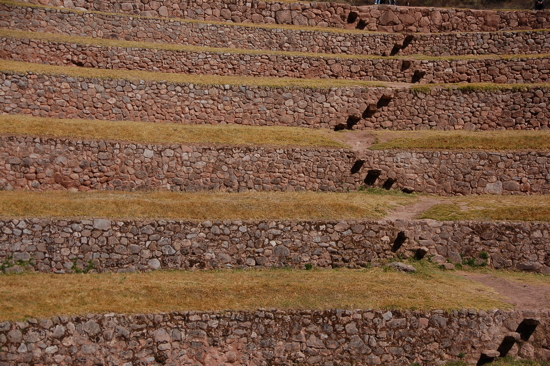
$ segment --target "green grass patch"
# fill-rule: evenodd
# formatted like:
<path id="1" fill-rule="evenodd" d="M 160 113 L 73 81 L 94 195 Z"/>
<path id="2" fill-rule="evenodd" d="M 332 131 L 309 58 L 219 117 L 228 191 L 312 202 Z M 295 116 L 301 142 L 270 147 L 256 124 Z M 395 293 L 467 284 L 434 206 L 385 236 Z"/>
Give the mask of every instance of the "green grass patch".
<path id="1" fill-rule="evenodd" d="M 428 130 L 424 131 L 373 131 L 372 134 L 375 138 L 376 142 L 370 146 L 370 150 L 401 149 L 457 150 L 516 151 L 526 150 L 533 151 L 545 151 L 550 150 L 550 131 L 449 131 Z"/>
<path id="2" fill-rule="evenodd" d="M 293 127 L 265 126 L 213 125 L 191 125 L 168 123 L 159 123 L 128 121 L 116 121 L 69 119 L 61 119 L 16 115 L 0 115 L 0 135 L 42 136 L 47 137 L 66 138 L 122 140 L 132 142 L 169 144 L 173 143 L 188 144 L 253 145 L 347 148 L 347 146 L 338 140 L 338 134 L 333 131 Z"/>
<path id="3" fill-rule="evenodd" d="M 18 275 L 0 275 L 0 320 L 20 320 L 26 318 L 41 318 L 64 314 L 73 315 L 92 313 L 152 313 L 191 310 L 213 311 L 218 310 L 254 310 L 258 308 L 303 309 L 321 310 L 328 309 L 405 309 L 420 310 L 473 308 L 477 309 L 510 308 L 509 304 L 490 288 L 452 273 L 439 270 L 435 266 L 417 263 L 418 273 L 408 274 L 377 268 L 361 270 L 300 270 L 196 271 L 158 271 L 150 273 L 118 274 L 70 274 L 63 275 L 27 273 Z"/>

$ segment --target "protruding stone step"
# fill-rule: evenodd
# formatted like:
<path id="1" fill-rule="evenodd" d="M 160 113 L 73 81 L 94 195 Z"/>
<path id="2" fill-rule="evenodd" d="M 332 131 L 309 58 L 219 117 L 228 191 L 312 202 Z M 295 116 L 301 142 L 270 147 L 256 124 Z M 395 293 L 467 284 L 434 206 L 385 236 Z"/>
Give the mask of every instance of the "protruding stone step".
<path id="1" fill-rule="evenodd" d="M 521 336 L 520 333 L 514 332 L 509 332 L 504 338 L 497 351 L 499 352 L 499 357 L 505 357 L 509 354 L 508 353 L 517 342 L 521 340 Z"/>
<path id="2" fill-rule="evenodd" d="M 481 366 L 492 362 L 497 358 L 499 357 L 500 353 L 496 350 L 485 350 L 481 352 L 481 355 L 476 365 L 477 366 Z"/>

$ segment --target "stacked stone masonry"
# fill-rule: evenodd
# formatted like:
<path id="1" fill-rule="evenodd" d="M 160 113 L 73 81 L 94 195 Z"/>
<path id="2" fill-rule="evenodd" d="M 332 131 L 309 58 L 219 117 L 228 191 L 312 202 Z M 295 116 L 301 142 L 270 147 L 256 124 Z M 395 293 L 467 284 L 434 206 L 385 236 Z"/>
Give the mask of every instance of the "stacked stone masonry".
<path id="1" fill-rule="evenodd" d="M 438 263 L 446 262 L 459 263 L 472 258 L 479 265 L 485 264 L 498 269 L 516 269 L 550 274 L 550 223 L 544 222 L 515 223 L 505 222 L 482 222 L 468 221 L 442 222 L 430 220 L 393 221 L 387 220 L 311 221 L 211 221 L 199 222 L 170 220 L 144 221 L 95 219 L 91 220 L 34 219 L 0 220 L 0 261 L 15 264 L 6 268 L 5 272 L 18 272 L 25 269 L 59 273 L 74 272 L 75 268 L 97 272 L 131 272 L 164 269 L 192 270 L 199 269 L 287 267 L 303 269 L 307 264 L 319 268 L 333 268 L 342 267 L 357 268 L 384 263 L 399 255 L 403 258 L 417 256 L 420 248 L 426 253 L 424 260 L 429 258 Z M 404 236 L 406 241 L 397 243 L 397 238 Z M 488 259 L 483 259 L 483 252 L 488 253 Z"/>
<path id="2" fill-rule="evenodd" d="M 148 1 L 128 1 L 124 0 L 110 1 L 80 0 L 71 1 L 51 0 L 25 0 L 29 2 L 106 12 L 119 12 L 147 16 L 187 18 L 198 20 L 217 21 L 225 21 L 241 23 L 291 24 L 301 26 L 356 28 L 372 31 L 393 32 L 442 32 L 487 31 L 550 28 L 550 15 L 546 12 L 474 10 L 468 9 L 440 9 L 420 7 L 377 6 L 363 6 L 357 7 L 341 3 L 309 2 L 291 3 L 255 0 L 250 2 L 229 0 L 212 2 L 198 0 L 186 3 L 174 0 Z"/>
<path id="3" fill-rule="evenodd" d="M 359 171 L 352 173 L 352 167 L 357 160 L 352 150 L 320 148 L 202 146 L 137 144 L 105 141 L 78 141 L 67 139 L 20 137 L 0 137 L 0 189 L 35 190 L 115 190 L 160 189 L 176 191 L 197 191 L 214 190 L 234 192 L 250 190 L 261 191 L 345 191 L 358 189 L 366 184 L 368 172 L 372 170 L 381 171 L 377 181 L 368 184 L 381 187 L 393 180 L 392 189 L 409 189 L 420 192 L 444 195 L 491 194 L 550 194 L 550 152 L 406 151 L 391 150 L 367 151 L 361 155 L 363 165 Z"/>
<path id="4" fill-rule="evenodd" d="M 525 321 L 537 324 L 533 334 L 528 337 L 523 333 L 518 334 L 528 339 L 517 341 L 508 353 L 526 358 L 549 359 L 548 342 L 550 334 L 550 315 L 547 311 L 515 311 L 462 309 L 448 312 L 438 310 L 426 311 L 334 310 L 320 311 L 260 309 L 255 311 L 185 312 L 127 315 L 114 314 L 78 316 L 57 316 L 50 319 L 28 319 L 24 321 L 0 323 L 0 346 L 7 350 L 0 354 L 0 365 L 31 364 L 126 365 L 132 364 L 151 365 L 160 363 L 168 365 L 200 364 L 215 365 L 223 364 L 272 365 L 304 364 L 315 365 L 337 364 L 390 365 L 407 365 L 415 362 L 424 365 L 438 365 L 449 360 L 457 360 L 462 353 L 471 364 L 477 362 L 486 346 L 497 349 L 507 335 L 516 334 Z"/>
<path id="5" fill-rule="evenodd" d="M 479 54 L 533 54 L 550 52 L 550 38 L 547 30 L 535 31 L 513 31 L 489 33 L 465 33 L 419 34 L 410 36 L 400 33 L 396 34 L 382 33 L 341 33 L 279 28 L 275 29 L 268 28 L 202 23 L 191 23 L 179 20 L 148 18 L 135 19 L 130 16 L 88 13 L 83 14 L 68 10 L 60 10 L 40 8 L 29 8 L 4 4 L 0 4 L 0 27 L 15 30 L 56 33 L 89 37 L 121 39 L 133 41 L 160 42 L 202 46 L 326 53 L 388 56 L 396 49 L 400 55 L 420 54 L 434 56 Z M 410 43 L 405 41 L 409 36 Z"/>
<path id="6" fill-rule="evenodd" d="M 0 184 L 3 188 L 52 190 L 76 188 L 82 190 L 98 189 L 109 190 L 163 189 L 177 191 L 195 191 L 214 190 L 235 192 L 248 190 L 265 191 L 341 191 L 359 187 L 355 181 L 345 182 L 345 178 L 351 175 L 349 171 L 354 160 L 352 151 L 343 149 L 292 148 L 220 146 L 216 147 L 173 145 L 149 145 L 103 141 L 73 141 L 69 140 L 25 137 L 0 137 L 0 154 L 2 161 Z"/>
<path id="7" fill-rule="evenodd" d="M 139 70 L 194 74 L 219 75 L 233 75 L 259 77 L 328 78 L 391 82 L 446 83 L 466 82 L 511 83 L 545 83 L 550 81 L 550 58 L 474 59 L 448 60 L 360 59 L 254 54 L 207 52 L 190 52 L 153 49 L 93 46 L 67 43 L 60 43 L 26 39 L 0 38 L 0 58 L 22 61 L 95 68 Z"/>
<path id="8" fill-rule="evenodd" d="M 516 129 L 529 130 L 548 129 L 550 118 L 549 100 L 550 90 L 545 87 L 506 88 L 502 90 L 479 90 L 436 88 L 418 90 L 350 87 L 325 89 L 216 85 L 171 84 L 166 82 L 114 80 L 57 76 L 30 73 L 25 75 L 1 73 L 0 108 L 2 114 L 18 114 L 62 118 L 85 118 L 109 120 L 127 120 L 205 124 L 276 125 L 335 129 L 338 125 L 345 125 L 351 115 L 358 119 L 353 129 L 370 129 L 417 130 L 421 129 L 472 130 Z"/>

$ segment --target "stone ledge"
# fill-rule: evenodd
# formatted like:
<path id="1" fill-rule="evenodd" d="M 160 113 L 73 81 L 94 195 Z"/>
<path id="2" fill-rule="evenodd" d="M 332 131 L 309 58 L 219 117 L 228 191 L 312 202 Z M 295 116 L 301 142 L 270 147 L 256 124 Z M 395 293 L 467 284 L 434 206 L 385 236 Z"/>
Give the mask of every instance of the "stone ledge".
<path id="1" fill-rule="evenodd" d="M 91 68 L 136 70 L 191 74 L 266 77 L 311 78 L 351 79 L 369 81 L 395 82 L 428 84 L 433 83 L 509 83 L 516 84 L 543 83 L 550 82 L 550 57 L 519 57 L 512 59 L 465 59 L 455 60 L 377 59 L 354 59 L 307 56 L 296 56 L 256 54 L 225 53 L 201 51 L 172 51 L 168 50 L 118 47 L 108 47 L 52 42 L 30 39 L 7 38 L 0 38 L 0 52 L 4 52 L 4 59 L 29 62 L 46 63 L 50 65 L 87 67 Z"/>
<path id="2" fill-rule="evenodd" d="M 13 260 L 28 262 L 31 269 L 43 272 L 71 273 L 75 265 L 82 270 L 91 264 L 94 272 L 136 272 L 160 269 L 192 270 L 196 269 L 290 267 L 303 269 L 306 264 L 321 268 L 349 267 L 357 268 L 384 263 L 396 257 L 417 257 L 422 251 L 424 258 L 459 263 L 464 259 L 499 269 L 516 269 L 550 274 L 549 238 L 550 223 L 538 222 L 487 222 L 469 221 L 441 222 L 430 220 L 387 220 L 299 221 L 281 220 L 243 221 L 228 220 L 199 222 L 180 220 L 106 220 L 46 219 L 33 218 L 0 220 L 0 263 L 13 254 Z"/>
<path id="3" fill-rule="evenodd" d="M 75 35 L 98 38 L 109 38 L 136 41 L 171 43 L 215 47 L 220 47 L 343 54 L 374 55 L 389 56 L 396 47 L 399 55 L 418 54 L 437 56 L 479 54 L 526 54 L 549 53 L 550 47 L 548 31 L 515 31 L 480 33 L 460 33 L 420 34 L 414 35 L 414 40 L 406 47 L 408 35 L 385 33 L 346 33 L 324 32 L 313 30 L 276 29 L 225 24 L 193 23 L 163 19 L 142 18 L 137 21 L 128 16 L 112 14 L 80 13 L 69 16 L 63 12 L 50 9 L 33 9 L 33 21 L 27 20 L 28 12 L 24 7 L 13 6 L 0 3 L 0 10 L 9 15 L 9 21 L 0 21 L 0 26 L 7 29 Z M 102 23 L 105 30 L 92 28 L 84 24 Z M 156 25 L 160 25 L 164 32 L 159 32 Z"/>
<path id="4" fill-rule="evenodd" d="M 517 88 L 507 85 L 498 90 L 468 89 L 425 86 L 418 89 L 407 89 L 347 87 L 336 87 L 328 89 L 267 87 L 248 85 L 201 85 L 147 81 L 114 80 L 28 73 L 24 75 L 1 72 L 0 77 L 0 113 L 31 115 L 44 117 L 69 118 L 210 124 L 272 125 L 334 129 L 340 126 L 356 129 L 418 130 L 423 129 L 460 130 L 494 130 L 498 129 L 523 130 L 549 129 L 550 119 L 550 92 L 547 87 L 524 84 Z"/>
<path id="5" fill-rule="evenodd" d="M 29 319 L 25 321 L 0 323 L 0 345 L 4 351 L 0 355 L 0 364 L 37 362 L 44 365 L 80 363 L 86 365 L 101 363 L 124 365 L 137 362 L 146 364 L 157 362 L 172 364 L 202 363 L 211 364 L 233 363 L 244 364 L 299 364 L 324 365 L 328 362 L 394 366 L 416 362 L 426 365 L 437 365 L 466 356 L 466 361 L 475 363 L 481 356 L 480 349 L 491 348 L 496 349 L 508 333 L 515 330 L 524 318 L 533 315 L 518 311 L 460 309 L 449 312 L 440 311 L 350 310 L 328 310 L 324 311 L 261 309 L 254 311 L 201 312 L 197 311 L 131 315 L 115 314 L 77 316 L 57 316 L 50 319 Z M 550 331 L 550 315 L 548 309 L 536 312 L 541 322 L 529 342 L 520 342 L 514 345 L 508 354 L 526 358 L 549 359 L 546 341 Z"/>

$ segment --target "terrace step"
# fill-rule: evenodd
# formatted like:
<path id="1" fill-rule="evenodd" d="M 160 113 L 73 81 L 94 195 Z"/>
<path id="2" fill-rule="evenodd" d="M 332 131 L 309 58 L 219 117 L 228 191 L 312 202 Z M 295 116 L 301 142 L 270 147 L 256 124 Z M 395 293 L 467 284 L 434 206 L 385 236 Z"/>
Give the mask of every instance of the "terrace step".
<path id="1" fill-rule="evenodd" d="M 437 150 L 398 149 L 356 151 L 346 148 L 316 146 L 306 147 L 291 147 L 287 146 L 269 147 L 258 145 L 238 146 L 222 144 L 212 144 L 207 141 L 192 144 L 180 143 L 154 143 L 91 138 L 82 132 L 74 137 L 40 137 L 40 133 L 27 137 L 0 130 L 0 190 L 123 190 L 218 191 L 331 191 L 344 192 L 369 187 L 452 196 L 476 194 L 550 194 L 550 178 L 547 168 L 550 163 L 550 151 L 535 152 L 507 150 L 500 151 L 456 150 L 452 148 Z M 56 123 L 52 121 L 51 129 L 55 129 Z"/>
<path id="2" fill-rule="evenodd" d="M 444 32 L 485 31 L 550 28 L 550 16 L 547 12 L 478 10 L 437 8 L 389 6 L 385 5 L 356 7 L 341 3 L 313 2 L 297 2 L 293 3 L 255 0 L 236 4 L 230 0 L 211 2 L 198 2 L 192 1 L 185 3 L 164 0 L 152 2 L 103 1 L 78 0 L 72 1 L 42 0 L 41 3 L 108 12 L 116 12 L 146 16 L 188 18 L 197 20 L 277 24 L 291 24 L 299 26 L 336 27 L 338 28 L 353 27 L 372 31 L 397 32 L 405 31 L 433 33 Z"/>
<path id="3" fill-rule="evenodd" d="M 198 23 L 180 19 L 136 18 L 126 15 L 88 12 L 84 13 L 66 9 L 62 10 L 40 7 L 19 6 L 0 2 L 0 13 L 4 18 L 0 23 L 3 29 L 53 33 L 101 38 L 218 47 L 344 54 L 371 55 L 390 55 L 396 51 L 400 55 L 421 54 L 434 56 L 447 55 L 490 54 L 525 54 L 550 53 L 549 30 L 525 31 L 514 31 L 483 33 L 457 33 L 409 35 L 382 33 L 366 33 L 361 31 L 307 28 L 297 29 L 281 26 L 236 25 L 213 23 Z"/>
<path id="4" fill-rule="evenodd" d="M 179 73 L 214 75 L 237 75 L 261 77 L 318 78 L 350 79 L 391 82 L 422 83 L 486 82 L 491 83 L 544 83 L 550 80 L 550 55 L 523 56 L 485 57 L 450 59 L 403 58 L 351 57 L 344 55 L 322 55 L 310 54 L 298 55 L 288 54 L 254 53 L 244 50 L 220 50 L 205 48 L 189 50 L 171 50 L 168 44 L 153 44 L 141 45 L 141 43 L 117 45 L 117 41 L 104 45 L 92 38 L 71 37 L 69 42 L 34 39 L 32 32 L 16 33 L 17 38 L 10 36 L 10 32 L 4 32 L 5 37 L 0 38 L 0 58 L 10 60 L 41 63 L 64 66 L 93 67 L 103 69 L 150 70 Z M 18 38 L 25 35 L 30 38 Z"/>
<path id="5" fill-rule="evenodd" d="M 16 261 L 30 262 L 29 267 L 37 271 L 64 273 L 85 268 L 91 263 L 94 272 L 131 272 L 163 269 L 186 270 L 232 268 L 303 268 L 308 263 L 319 268 L 359 268 L 370 265 L 377 265 L 398 255 L 405 258 L 414 258 L 420 240 L 431 254 L 458 264 L 470 260 L 482 259 L 483 253 L 492 255 L 481 261 L 487 266 L 505 269 L 519 268 L 531 257 L 541 258 L 531 262 L 540 272 L 549 273 L 550 269 L 544 262 L 544 238 L 537 237 L 535 233 L 549 233 L 550 223 L 524 223 L 468 221 L 399 220 L 395 221 L 359 219 L 341 220 L 234 220 L 136 219 L 81 219 L 65 217 L 59 218 L 1 219 L 3 244 L 6 249 L 0 250 L 0 257 L 3 261 L 12 255 Z M 394 242 L 401 234 L 406 240 L 397 250 Z"/>
<path id="6" fill-rule="evenodd" d="M 443 130 L 548 129 L 550 121 L 550 112 L 546 106 L 550 101 L 550 90 L 547 84 L 516 85 L 474 84 L 410 88 L 384 84 L 390 87 L 360 87 L 344 80 L 331 81 L 294 79 L 273 87 L 285 79 L 269 78 L 230 79 L 221 77 L 208 86 L 207 76 L 191 76 L 118 70 L 114 71 L 6 62 L 2 66 L 0 90 L 5 94 L 0 99 L 0 112 L 6 114 L 18 114 L 60 118 L 85 118 L 111 120 L 130 120 L 203 124 L 227 123 L 249 125 L 270 125 L 341 129 L 372 129 L 413 130 L 434 128 Z M 43 73 L 32 72 L 40 66 Z M 18 73 L 7 71 L 11 68 Z"/>

